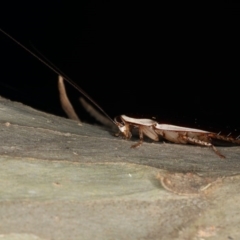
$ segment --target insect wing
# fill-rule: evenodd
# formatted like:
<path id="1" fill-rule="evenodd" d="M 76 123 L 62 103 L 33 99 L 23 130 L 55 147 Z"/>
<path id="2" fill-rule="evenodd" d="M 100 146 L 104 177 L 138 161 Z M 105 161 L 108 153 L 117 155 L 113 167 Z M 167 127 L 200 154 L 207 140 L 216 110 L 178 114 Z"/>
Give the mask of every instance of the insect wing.
<path id="1" fill-rule="evenodd" d="M 210 132 L 198 129 L 182 127 L 173 125 L 163 124 L 158 124 L 158 123 L 154 125 L 155 132 L 160 135 L 165 139 L 171 142 L 176 143 L 180 143 L 185 144 L 189 142 L 182 136 L 185 136 L 208 142 L 208 133 L 210 133 Z"/>
<path id="2" fill-rule="evenodd" d="M 144 119 L 132 118 L 125 115 L 122 115 L 120 116 L 123 121 L 133 125 L 137 125 L 150 126 L 154 126 L 152 125 L 157 124 L 157 122 L 153 120 L 149 119 Z"/>

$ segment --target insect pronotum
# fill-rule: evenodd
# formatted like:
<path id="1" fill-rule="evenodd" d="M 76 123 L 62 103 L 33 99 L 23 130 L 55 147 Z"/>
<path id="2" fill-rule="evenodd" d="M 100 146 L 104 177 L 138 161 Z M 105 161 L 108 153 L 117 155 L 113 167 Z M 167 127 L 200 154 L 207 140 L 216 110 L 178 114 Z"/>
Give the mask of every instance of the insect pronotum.
<path id="1" fill-rule="evenodd" d="M 113 119 L 82 89 L 73 81 L 59 70 L 55 68 L 41 58 L 19 42 L 10 35 L 1 29 L 0 30 L 1 32 L 25 50 L 49 68 L 57 74 L 62 76 L 65 80 L 75 88 L 82 94 L 95 106 L 113 123 L 119 128 L 119 133 L 115 135 L 122 135 L 126 139 L 130 139 L 132 135 L 131 130 L 134 128 L 138 128 L 140 141 L 132 146 L 134 148 L 140 146 L 143 142 L 143 137 L 146 136 L 154 141 L 159 141 L 160 138 L 164 139 L 170 142 L 181 144 L 191 144 L 209 147 L 211 147 L 216 154 L 222 158 L 226 157 L 220 153 L 212 143 L 212 140 L 218 140 L 240 145 L 240 139 L 235 139 L 231 137 L 227 136 L 219 135 L 219 134 L 203 130 L 178 126 L 166 124 L 161 124 L 151 119 L 144 119 L 132 118 L 125 115 L 121 115 Z"/>

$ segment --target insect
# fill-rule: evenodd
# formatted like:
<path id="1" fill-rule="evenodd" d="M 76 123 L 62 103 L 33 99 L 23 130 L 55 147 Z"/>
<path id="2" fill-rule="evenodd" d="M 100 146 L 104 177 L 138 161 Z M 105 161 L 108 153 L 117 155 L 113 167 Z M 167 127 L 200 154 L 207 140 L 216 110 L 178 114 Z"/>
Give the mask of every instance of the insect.
<path id="1" fill-rule="evenodd" d="M 53 71 L 59 75 L 63 76 L 65 80 L 80 92 L 95 106 L 114 124 L 119 128 L 119 132 L 116 136 L 122 135 L 126 139 L 130 139 L 132 136 L 132 130 L 137 129 L 139 133 L 139 142 L 131 146 L 133 148 L 140 146 L 143 142 L 144 135 L 146 136 L 154 141 L 159 141 L 160 139 L 164 139 L 170 142 L 181 144 L 191 144 L 209 147 L 221 158 L 225 158 L 225 156 L 220 153 L 212 143 L 215 140 L 217 140 L 234 144 L 240 144 L 240 139 L 236 139 L 231 137 L 220 135 L 219 134 L 203 130 L 178 126 L 166 124 L 161 124 L 156 121 L 151 119 L 137 118 L 132 118 L 125 115 L 121 115 L 113 119 L 84 91 L 74 82 L 64 74 L 42 59 L 35 54 L 11 36 L 7 33 L 1 29 L 0 30 L 1 32 L 8 37 L 17 44 L 28 52 Z"/>
<path id="2" fill-rule="evenodd" d="M 125 115 L 120 116 L 115 118 L 114 120 L 120 131 L 121 132 L 117 135 L 122 134 L 125 139 L 130 139 L 132 135 L 131 132 L 132 128 L 138 128 L 140 141 L 132 146 L 133 148 L 139 146 L 143 143 L 143 139 L 144 135 L 153 140 L 153 141 L 157 141 L 161 138 L 173 143 L 182 144 L 191 144 L 209 147 L 211 147 L 216 154 L 222 158 L 226 157 L 220 153 L 212 143 L 212 141 L 217 140 L 221 142 L 227 142 L 240 145 L 240 140 L 231 137 L 220 135 L 219 134 L 203 130 L 191 128 L 176 126 L 177 125 L 162 124 L 150 119 L 138 119 L 129 117 Z"/>

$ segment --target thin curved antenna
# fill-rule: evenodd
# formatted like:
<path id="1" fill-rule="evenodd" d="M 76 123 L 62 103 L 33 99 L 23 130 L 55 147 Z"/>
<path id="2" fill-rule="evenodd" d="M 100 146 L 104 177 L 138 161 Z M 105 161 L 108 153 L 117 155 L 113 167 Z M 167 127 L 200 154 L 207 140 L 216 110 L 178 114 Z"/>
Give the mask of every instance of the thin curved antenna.
<path id="1" fill-rule="evenodd" d="M 44 60 L 34 53 L 29 49 L 22 44 L 10 35 L 0 28 L 0 31 L 14 42 L 30 54 L 46 66 L 54 72 L 59 75 L 60 75 L 71 85 L 82 94 L 93 104 L 112 122 L 115 124 L 116 124 L 112 118 L 93 100 L 85 91 L 81 88 L 70 78 L 56 67 L 45 57 L 42 57 L 46 60 Z"/>

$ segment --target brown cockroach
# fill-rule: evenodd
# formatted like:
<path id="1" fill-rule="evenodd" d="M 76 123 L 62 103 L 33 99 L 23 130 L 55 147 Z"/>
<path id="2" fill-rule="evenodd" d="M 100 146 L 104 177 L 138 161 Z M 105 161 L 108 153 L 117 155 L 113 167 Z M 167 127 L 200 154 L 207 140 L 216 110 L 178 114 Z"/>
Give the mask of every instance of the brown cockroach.
<path id="1" fill-rule="evenodd" d="M 191 144 L 209 147 L 211 147 L 216 154 L 222 158 L 226 157 L 220 153 L 212 143 L 213 140 L 218 140 L 223 142 L 227 142 L 240 145 L 240 140 L 231 137 L 220 135 L 219 134 L 203 130 L 172 125 L 166 124 L 160 124 L 154 120 L 150 119 L 144 119 L 132 118 L 125 115 L 118 116 L 114 120 L 119 129 L 119 133 L 116 135 L 122 134 L 125 139 L 130 139 L 132 135 L 131 132 L 132 128 L 138 128 L 140 141 L 132 146 L 132 148 L 138 147 L 143 143 L 143 139 L 144 135 L 153 140 L 154 141 L 159 141 L 159 137 L 173 143 L 182 144 Z"/>
<path id="2" fill-rule="evenodd" d="M 134 148 L 139 146 L 143 143 L 143 139 L 144 135 L 153 140 L 154 141 L 159 141 L 160 138 L 164 139 L 170 142 L 181 144 L 191 144 L 209 147 L 211 147 L 216 154 L 220 157 L 225 158 L 225 156 L 220 153 L 212 143 L 213 140 L 218 140 L 231 143 L 240 145 L 240 139 L 235 139 L 231 137 L 225 136 L 215 133 L 203 130 L 172 125 L 166 124 L 160 124 L 156 121 L 151 119 L 137 118 L 132 118 L 125 115 L 121 115 L 113 119 L 84 91 L 73 81 L 64 74 L 38 56 L 23 45 L 7 33 L 1 29 L 0 30 L 1 32 L 37 59 L 56 73 L 61 76 L 70 84 L 81 93 L 93 104 L 114 124 L 119 128 L 119 132 L 116 136 L 122 135 L 126 139 L 130 139 L 132 135 L 132 128 L 138 128 L 140 141 L 132 146 Z"/>

